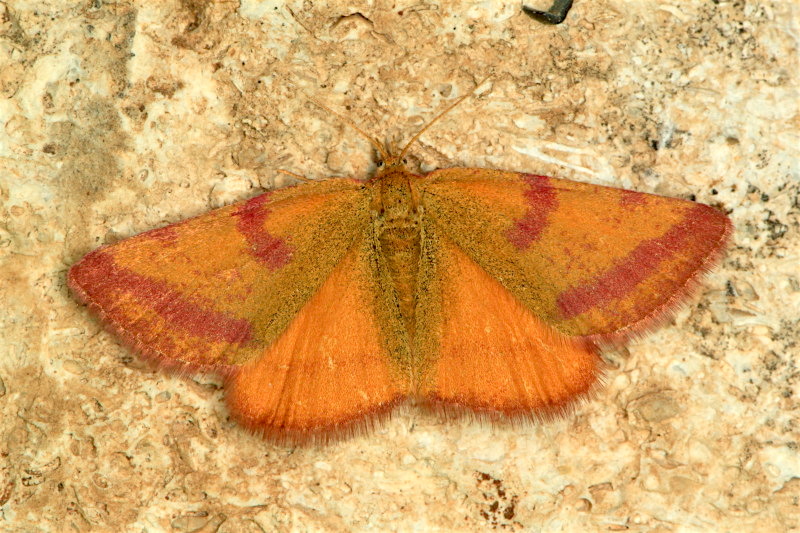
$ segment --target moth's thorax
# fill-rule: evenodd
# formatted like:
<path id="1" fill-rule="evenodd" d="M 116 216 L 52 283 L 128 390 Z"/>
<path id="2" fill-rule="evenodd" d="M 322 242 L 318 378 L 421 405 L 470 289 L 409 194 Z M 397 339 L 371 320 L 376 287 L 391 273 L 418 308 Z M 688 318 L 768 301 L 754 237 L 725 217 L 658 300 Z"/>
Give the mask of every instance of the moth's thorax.
<path id="1" fill-rule="evenodd" d="M 415 309 L 421 237 L 418 203 L 412 183 L 419 177 L 411 173 L 402 164 L 391 164 L 376 175 L 370 182 L 373 187 L 374 194 L 372 202 L 376 241 L 380 251 L 382 279 L 393 287 L 400 314 L 409 337 L 414 338 L 416 330 L 416 320 Z"/>
<path id="2" fill-rule="evenodd" d="M 379 215 L 387 219 L 402 218 L 409 216 L 416 212 L 416 203 L 413 197 L 412 182 L 419 177 L 409 172 L 403 165 L 393 165 L 379 171 L 369 182 L 374 188 L 373 209 L 377 210 Z"/>

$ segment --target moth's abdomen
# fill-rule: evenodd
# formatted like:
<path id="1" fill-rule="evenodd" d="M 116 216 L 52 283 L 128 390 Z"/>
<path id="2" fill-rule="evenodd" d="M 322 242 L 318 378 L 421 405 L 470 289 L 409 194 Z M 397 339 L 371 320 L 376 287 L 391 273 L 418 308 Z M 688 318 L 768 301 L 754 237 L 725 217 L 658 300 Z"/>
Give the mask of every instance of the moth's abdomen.
<path id="1" fill-rule="evenodd" d="M 410 338 L 415 337 L 415 314 L 418 270 L 420 251 L 420 235 L 419 226 L 416 220 L 411 218 L 390 221 L 384 226 L 379 238 L 382 255 L 395 291 L 401 317 Z"/>

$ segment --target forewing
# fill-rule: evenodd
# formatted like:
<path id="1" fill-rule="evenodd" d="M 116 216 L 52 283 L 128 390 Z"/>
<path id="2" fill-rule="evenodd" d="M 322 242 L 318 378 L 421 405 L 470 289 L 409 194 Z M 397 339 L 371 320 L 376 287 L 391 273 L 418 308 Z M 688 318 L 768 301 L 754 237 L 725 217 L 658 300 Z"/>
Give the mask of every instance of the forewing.
<path id="1" fill-rule="evenodd" d="M 427 217 L 471 259 L 506 288 L 535 316 L 564 334 L 598 342 L 614 342 L 643 331 L 673 308 L 720 256 L 732 230 L 727 216 L 710 207 L 688 201 L 534 175 L 481 169 L 458 168 L 435 171 L 418 182 L 419 195 Z"/>
<path id="2" fill-rule="evenodd" d="M 367 193 L 358 181 L 334 179 L 274 191 L 164 228 L 150 231 L 91 252 L 70 269 L 68 278 L 71 289 L 95 311 L 125 341 L 142 354 L 156 360 L 160 365 L 191 369 L 200 367 L 225 373 L 260 356 L 287 328 L 290 322 L 324 282 L 364 230 L 369 221 Z"/>

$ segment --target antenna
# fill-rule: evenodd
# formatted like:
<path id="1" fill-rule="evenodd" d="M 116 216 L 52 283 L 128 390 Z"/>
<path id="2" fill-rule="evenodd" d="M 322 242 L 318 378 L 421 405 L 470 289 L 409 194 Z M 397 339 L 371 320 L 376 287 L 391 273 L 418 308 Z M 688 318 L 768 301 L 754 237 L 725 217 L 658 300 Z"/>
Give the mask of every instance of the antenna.
<path id="1" fill-rule="evenodd" d="M 416 133 L 403 149 L 397 159 L 401 161 L 412 144 L 418 140 L 423 133 L 446 114 L 466 99 L 472 96 L 483 83 L 484 83 L 492 76 L 487 76 L 482 80 L 468 93 L 458 99 L 452 104 L 434 118 L 418 132 Z"/>
<path id="2" fill-rule="evenodd" d="M 369 141 L 377 150 L 380 154 L 383 161 L 390 159 L 390 156 L 377 140 L 369 135 L 347 118 L 339 113 L 329 108 L 315 99 L 309 98 L 310 101 L 324 110 L 338 117 L 344 123 L 352 128 Z"/>

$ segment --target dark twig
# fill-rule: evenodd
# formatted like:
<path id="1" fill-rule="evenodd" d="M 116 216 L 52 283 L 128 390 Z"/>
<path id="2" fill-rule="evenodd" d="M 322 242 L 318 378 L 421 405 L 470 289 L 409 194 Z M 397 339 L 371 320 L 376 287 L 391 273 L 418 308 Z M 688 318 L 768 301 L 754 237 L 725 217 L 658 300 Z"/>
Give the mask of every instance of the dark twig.
<path id="1" fill-rule="evenodd" d="M 563 22 L 572 6 L 573 0 L 555 0 L 548 11 L 536 10 L 526 6 L 522 7 L 523 11 L 532 18 L 540 22 L 555 25 Z"/>

